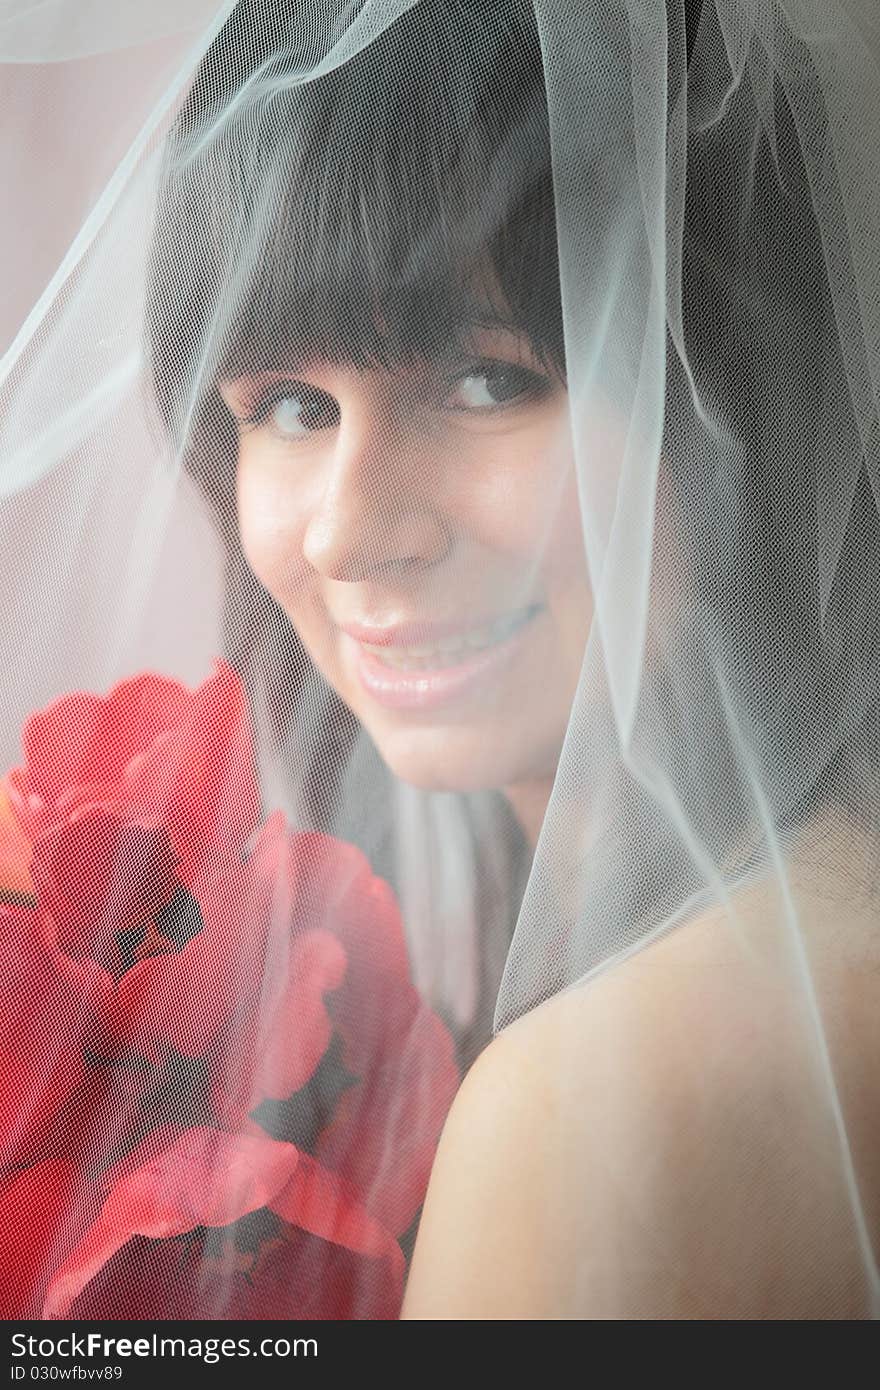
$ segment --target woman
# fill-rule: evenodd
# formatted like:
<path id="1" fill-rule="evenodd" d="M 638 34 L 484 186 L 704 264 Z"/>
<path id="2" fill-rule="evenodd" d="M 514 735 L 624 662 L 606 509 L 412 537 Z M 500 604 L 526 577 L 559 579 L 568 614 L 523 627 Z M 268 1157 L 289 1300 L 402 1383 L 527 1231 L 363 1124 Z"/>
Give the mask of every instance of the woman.
<path id="1" fill-rule="evenodd" d="M 239 3 L 217 28 L 169 134 L 151 227 L 147 275 L 148 358 L 162 424 L 210 499 L 227 548 L 227 651 L 246 678 L 262 736 L 266 798 L 285 798 L 296 820 L 357 841 L 399 892 L 416 981 L 454 1029 L 467 1075 L 443 1137 L 415 1250 L 404 1313 L 410 1317 L 866 1316 L 878 1307 L 877 976 L 880 641 L 876 359 L 876 188 L 869 133 L 878 108 L 877 37 L 867 3 L 847 0 L 833 19 L 775 0 L 603 4 L 420 2 L 381 7 Z"/>
<path id="2" fill-rule="evenodd" d="M 169 420 L 183 380 L 203 413 L 192 452 L 217 499 L 222 437 L 243 555 L 329 687 L 366 732 L 394 779 L 434 792 L 501 794 L 533 850 L 543 825 L 567 728 L 570 748 L 507 975 L 508 1014 L 537 1001 L 678 918 L 688 923 L 662 942 L 522 1019 L 493 1045 L 470 1077 L 448 1124 L 409 1287 L 409 1316 L 854 1315 L 867 1295 L 856 1274 L 876 1233 L 875 1125 L 861 1107 L 880 1060 L 873 1024 L 876 900 L 839 871 L 877 853 L 865 798 L 877 784 L 877 621 L 862 608 L 874 591 L 866 556 L 877 557 L 877 514 L 866 473 L 856 478 L 827 612 L 841 626 L 828 644 L 815 617 L 821 472 L 860 448 L 851 419 L 814 401 L 848 393 L 808 174 L 786 102 L 773 104 L 775 147 L 747 90 L 717 104 L 719 20 L 709 5 L 688 90 L 680 10 L 669 22 L 669 123 L 684 122 L 689 181 L 681 242 L 681 321 L 671 315 L 651 573 L 631 630 L 620 634 L 626 545 L 596 530 L 634 483 L 632 350 L 652 345 L 641 304 L 607 286 L 608 234 L 617 227 L 624 270 L 643 271 L 616 81 L 587 50 L 591 26 L 609 54 L 624 31 L 612 17 L 583 18 L 576 54 L 581 76 L 604 76 L 613 160 L 587 141 L 577 170 L 578 134 L 550 135 L 576 91 L 554 46 L 567 21 L 518 3 L 492 8 L 423 2 L 318 81 L 294 84 L 296 27 L 286 6 L 252 24 L 241 5 L 202 68 L 177 131 L 201 149 L 167 185 L 170 259 L 199 270 L 191 293 L 180 293 L 160 249 L 154 284 L 175 286 L 173 315 L 154 312 L 154 377 Z M 578 328 L 604 292 L 622 319 L 591 372 Z M 752 191 L 719 206 L 716 192 L 749 135 Z M 254 217 L 204 225 L 205 200 L 224 209 L 232 182 Z M 591 179 L 578 207 L 603 255 L 579 245 L 570 182 Z M 805 1140 L 797 1162 L 775 1133 L 781 1109 Z M 642 684 L 615 650 L 623 635 L 635 650 L 644 632 Z M 847 1159 L 822 1202 L 816 1194 L 836 1141 Z M 316 760 L 323 793 L 344 758 L 339 746 Z M 816 1201 L 836 1255 L 816 1263 Z M 821 898 L 805 868 L 819 842 L 826 857 Z M 590 583 L 607 545 L 606 591 L 597 614 Z M 819 998 L 812 1038 L 801 967 Z M 847 948 L 826 948 L 830 914 Z M 726 885 L 700 904 L 701 877 Z"/>

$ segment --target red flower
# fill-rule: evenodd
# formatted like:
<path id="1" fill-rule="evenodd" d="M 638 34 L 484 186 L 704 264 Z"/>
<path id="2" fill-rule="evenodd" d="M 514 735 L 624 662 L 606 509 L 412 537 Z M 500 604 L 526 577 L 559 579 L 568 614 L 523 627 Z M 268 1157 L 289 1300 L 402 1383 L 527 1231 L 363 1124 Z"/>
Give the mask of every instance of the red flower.
<path id="1" fill-rule="evenodd" d="M 32 930 L 35 914 L 31 909 L 0 906 L 0 1069 L 0 1170 L 35 1161 L 42 1154 L 58 1115 L 83 1080 L 84 1069 L 78 1020 L 81 994 L 55 967 L 48 951 Z"/>
<path id="2" fill-rule="evenodd" d="M 242 851 L 257 822 L 258 796 L 245 699 L 235 671 L 220 661 L 215 675 L 194 692 L 150 674 L 120 683 L 106 698 L 70 694 L 27 720 L 24 733 L 26 764 L 8 775 L 9 801 L 20 830 L 0 802 L 0 845 L 21 897 L 24 834 L 33 840 L 29 879 L 36 901 L 30 914 L 23 908 L 11 921 L 34 969 L 66 983 L 73 996 L 68 1002 L 89 1051 L 109 1062 L 134 1053 L 159 1066 L 170 1049 L 191 1059 L 208 1053 L 236 1014 L 245 1020 L 272 1095 L 298 1089 L 312 1072 L 331 1035 L 322 995 L 341 981 L 345 958 L 341 946 L 324 935 L 302 940 L 283 917 L 290 903 L 278 900 L 278 865 L 287 865 L 283 818 L 273 817 L 247 862 Z M 274 1011 L 303 1020 L 295 1040 L 267 1041 L 264 1022 Z M 254 1034 L 254 1003 L 262 1028 Z M 304 929 L 319 926 L 319 914 Z"/>
<path id="3" fill-rule="evenodd" d="M 82 1217 L 78 1189 L 81 1180 L 72 1164 L 55 1161 L 41 1163 L 0 1181 L 0 1309 L 5 1320 L 40 1317 L 51 1273 L 65 1254 L 65 1235 L 75 1241 L 81 1236 L 85 1221 Z"/>
<path id="4" fill-rule="evenodd" d="M 88 1285 L 113 1263 L 113 1282 L 120 1288 L 139 1288 L 144 1249 L 138 1238 L 169 1242 L 164 1283 L 155 1285 L 155 1259 L 146 1296 L 152 1317 L 181 1316 L 181 1308 L 198 1308 L 200 1316 L 230 1317 L 229 1302 L 242 1303 L 244 1275 L 250 1292 L 247 1300 L 258 1304 L 264 1264 L 269 1283 L 275 1283 L 279 1248 L 287 1247 L 285 1264 L 296 1262 L 295 1231 L 320 1238 L 321 1245 L 310 1244 L 312 1279 L 321 1287 L 322 1246 L 339 1246 L 368 1262 L 364 1270 L 353 1267 L 367 1289 L 380 1291 L 367 1315 L 378 1307 L 396 1310 L 402 1293 L 404 1259 L 395 1238 L 370 1216 L 347 1186 L 293 1146 L 253 1134 L 232 1135 L 204 1128 L 182 1132 L 172 1144 L 116 1176 L 99 1216 L 50 1280 L 43 1316 L 62 1319 L 89 1306 Z M 229 1267 L 235 1256 L 233 1223 L 260 1210 L 279 1218 L 269 1252 L 240 1260 L 238 1269 Z M 215 1289 L 211 1298 L 212 1268 L 204 1250 L 205 1232 L 212 1228 L 222 1235 L 214 1241 Z M 327 1282 L 323 1315 L 338 1315 L 337 1289 Z M 296 1302 L 288 1300 L 284 1316 L 302 1316 Z M 196 1236 L 191 1240 L 172 1245 L 175 1238 Z"/>
<path id="5" fill-rule="evenodd" d="M 215 674 L 192 692 L 176 681 L 148 673 L 118 683 L 105 698 L 79 692 L 66 695 L 27 719 L 23 733 L 25 765 L 8 773 L 8 796 L 22 831 L 32 843 L 48 832 L 76 822 L 88 811 L 102 811 L 129 824 L 162 828 L 185 871 L 192 873 L 205 856 L 239 850 L 258 823 L 260 802 L 246 699 L 238 676 L 226 662 L 217 661 Z"/>
<path id="6" fill-rule="evenodd" d="M 246 702 L 237 675 L 225 662 L 217 662 L 216 674 L 194 691 L 149 673 L 119 684 L 104 698 L 79 693 L 66 696 L 29 718 L 24 728 L 25 765 L 9 773 L 0 807 L 0 858 L 13 877 L 14 900 L 27 901 L 26 883 L 36 899 L 33 915 L 15 919 L 31 950 L 46 957 L 41 967 L 65 978 L 76 992 L 82 1041 L 99 1056 L 112 1058 L 136 1048 L 156 1064 L 170 1046 L 196 1056 L 227 1023 L 235 998 L 235 973 L 245 949 L 259 956 L 266 916 L 266 884 L 255 887 L 243 863 L 243 847 L 258 823 L 259 798 Z M 22 863 L 27 843 L 31 853 L 28 875 Z"/>
<path id="7" fill-rule="evenodd" d="M 417 1214 L 445 1114 L 458 1083 L 452 1040 L 411 984 L 401 923 L 393 895 L 357 850 L 322 835 L 290 835 L 279 811 L 256 834 L 258 795 L 243 692 L 232 669 L 219 662 L 216 674 L 195 693 L 151 675 L 122 683 L 105 699 L 71 694 L 27 722 L 24 765 L 7 778 L 8 801 L 0 800 L 0 1059 L 6 1078 L 0 1105 L 0 1257 L 9 1256 L 2 1305 L 7 1316 L 37 1315 L 45 1294 L 47 1316 L 260 1316 L 395 1317 L 402 1289 L 403 1256 L 398 1242 Z M 35 1223 L 21 1221 L 31 1200 L 41 1206 Z"/>
<path id="8" fill-rule="evenodd" d="M 31 873 L 39 905 L 53 920 L 58 948 L 74 960 L 93 960 L 117 978 L 127 970 L 126 945 L 133 933 L 144 932 L 149 951 L 173 949 L 173 943 L 161 930 L 161 920 L 180 886 L 177 870 L 178 861 L 165 826 L 147 827 L 101 810 L 92 810 L 41 835 L 34 845 Z M 142 941 L 130 949 L 144 955 Z"/>
<path id="9" fill-rule="evenodd" d="M 285 834 L 280 816 L 266 826 L 251 864 L 256 874 L 262 862 L 273 883 L 276 911 L 289 932 L 291 960 L 306 952 L 310 971 L 323 971 L 327 1020 L 319 1025 L 312 1012 L 301 1037 L 337 1035 L 339 1055 L 323 1058 L 322 1069 L 298 1107 L 289 1104 L 297 1079 L 302 1087 L 319 1059 L 315 1051 L 304 1059 L 298 1077 L 290 1067 L 304 1043 L 291 1035 L 290 1019 L 302 1016 L 302 1000 L 315 999 L 314 985 L 296 969 L 283 971 L 273 999 L 266 998 L 263 976 L 254 981 L 259 992 L 249 1000 L 244 992 L 229 1064 L 218 1063 L 215 1105 L 230 1125 L 243 1123 L 250 1112 L 266 1124 L 266 1102 L 274 1102 L 275 1131 L 306 1145 L 325 1167 L 349 1183 L 381 1223 L 400 1236 L 409 1228 L 421 1203 L 443 1122 L 460 1080 L 451 1036 L 411 983 L 402 926 L 394 895 L 357 848 L 320 834 Z M 328 938 L 345 963 L 344 973 L 328 956 Z M 251 1068 L 240 1068 L 243 1054 L 253 1057 Z"/>
<path id="10" fill-rule="evenodd" d="M 192 881 L 198 897 L 167 874 L 162 865 L 113 855 L 113 845 L 161 843 L 161 834 L 112 823 L 105 835 L 106 853 L 97 831 L 107 829 L 102 815 L 89 815 L 82 821 L 46 835 L 34 850 L 34 876 L 40 899 L 34 908 L 0 908 L 0 928 L 10 971 L 0 985 L 0 997 L 6 1008 L 0 1034 L 33 1030 L 42 1054 L 49 1040 L 71 1040 L 99 1061 L 110 1063 L 136 1056 L 155 1067 L 165 1063 L 171 1050 L 190 1058 L 203 1057 L 228 1027 L 238 1004 L 243 981 L 256 979 L 264 962 L 270 918 L 271 883 L 239 859 L 214 864 L 205 879 Z"/>

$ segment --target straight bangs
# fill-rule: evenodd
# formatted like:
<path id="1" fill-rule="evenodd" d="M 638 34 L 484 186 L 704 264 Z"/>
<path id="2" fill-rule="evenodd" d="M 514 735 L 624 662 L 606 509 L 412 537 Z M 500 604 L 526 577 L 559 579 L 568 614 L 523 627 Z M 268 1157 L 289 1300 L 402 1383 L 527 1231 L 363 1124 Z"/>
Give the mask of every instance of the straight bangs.
<path id="1" fill-rule="evenodd" d="M 289 71 L 292 51 L 276 41 L 232 87 L 219 36 L 215 60 L 204 64 L 176 126 L 167 161 L 155 239 L 149 328 L 156 389 L 166 420 L 179 416 L 217 380 L 316 360 L 383 368 L 466 350 L 474 327 L 501 323 L 526 335 L 535 353 L 561 374 L 564 370 L 557 250 L 543 66 L 533 18 L 514 4 L 496 29 L 474 8 L 452 4 L 411 10 L 364 51 L 317 80 L 301 81 Z"/>

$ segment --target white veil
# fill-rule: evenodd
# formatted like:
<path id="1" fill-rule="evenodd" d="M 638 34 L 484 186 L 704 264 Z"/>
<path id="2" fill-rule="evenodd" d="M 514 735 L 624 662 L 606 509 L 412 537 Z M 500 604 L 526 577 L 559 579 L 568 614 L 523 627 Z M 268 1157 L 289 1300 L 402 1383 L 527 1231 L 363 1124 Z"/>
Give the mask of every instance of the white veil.
<path id="1" fill-rule="evenodd" d="M 0 1291 L 5 1317 L 396 1317 L 432 1156 L 459 1079 L 493 1035 L 567 990 L 588 1013 L 596 982 L 696 938 L 695 994 L 726 970 L 743 1002 L 742 1034 L 718 1039 L 719 1057 L 784 1019 L 785 1052 L 799 1078 L 797 1125 L 780 1116 L 763 1136 L 761 1163 L 790 1173 L 798 1195 L 772 1249 L 721 1246 L 715 1315 L 865 1316 L 876 1312 L 878 1180 L 869 1113 L 880 1064 L 876 1026 L 880 861 L 880 17 L 871 0 L 244 0 L 133 7 L 7 4 L 0 23 L 5 288 L 0 310 L 0 482 L 5 594 L 0 859 L 3 971 L 0 1049 L 9 1079 L 0 1120 Z M 638 1021 L 621 1007 L 613 1053 L 594 1060 L 561 1046 L 554 1065 L 573 1076 L 595 1067 L 630 1146 L 619 1189 L 645 1249 L 619 1244 L 609 1216 L 559 1307 L 559 1316 L 625 1316 L 657 1306 L 687 1217 L 662 1210 L 652 1104 L 626 1067 Z M 729 1081 L 709 1053 L 688 1079 L 690 1103 L 706 1109 Z M 747 1170 L 707 1155 L 705 1178 L 737 1212 Z M 791 1300 L 776 1304 L 763 1269 L 796 1269 Z M 564 1114 L 554 1154 L 571 1201 Z"/>

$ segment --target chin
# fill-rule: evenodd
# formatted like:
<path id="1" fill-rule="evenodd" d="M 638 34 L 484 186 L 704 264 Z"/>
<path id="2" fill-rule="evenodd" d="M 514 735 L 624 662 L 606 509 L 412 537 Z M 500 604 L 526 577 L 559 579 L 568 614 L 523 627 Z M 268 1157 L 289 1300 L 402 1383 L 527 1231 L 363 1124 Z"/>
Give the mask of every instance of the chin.
<path id="1" fill-rule="evenodd" d="M 442 792 L 471 793 L 501 789 L 543 775 L 544 761 L 521 756 L 511 756 L 511 749 L 523 750 L 522 738 L 511 731 L 509 738 L 487 737 L 484 731 L 468 730 L 457 731 L 446 728 L 438 731 L 410 730 L 380 737 L 374 732 L 372 736 L 380 755 L 397 778 L 423 790 Z"/>

